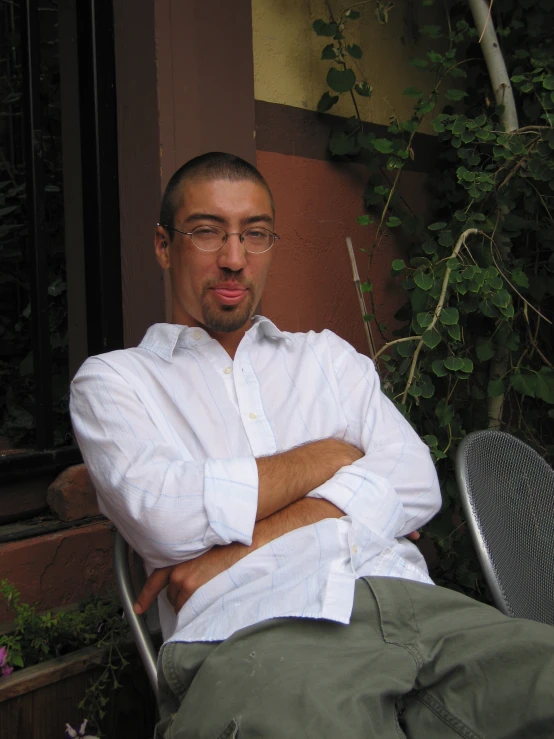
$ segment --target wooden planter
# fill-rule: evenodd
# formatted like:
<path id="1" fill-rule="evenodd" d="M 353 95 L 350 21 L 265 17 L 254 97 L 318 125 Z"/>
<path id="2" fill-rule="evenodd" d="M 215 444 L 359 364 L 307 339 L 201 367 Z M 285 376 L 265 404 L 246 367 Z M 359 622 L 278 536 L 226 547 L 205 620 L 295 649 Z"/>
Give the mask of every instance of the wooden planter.
<path id="1" fill-rule="evenodd" d="M 84 696 L 90 681 L 101 674 L 107 650 L 92 646 L 44 663 L 17 671 L 8 677 L 0 678 L 0 738 L 5 739 L 63 739 L 66 722 L 77 728 L 86 716 L 77 707 Z M 136 654 L 132 653 L 128 658 L 130 663 L 117 678 L 123 686 L 110 703 L 105 721 L 104 731 L 109 739 L 114 738 L 152 739 L 156 717 L 156 704 L 145 674 Z"/>

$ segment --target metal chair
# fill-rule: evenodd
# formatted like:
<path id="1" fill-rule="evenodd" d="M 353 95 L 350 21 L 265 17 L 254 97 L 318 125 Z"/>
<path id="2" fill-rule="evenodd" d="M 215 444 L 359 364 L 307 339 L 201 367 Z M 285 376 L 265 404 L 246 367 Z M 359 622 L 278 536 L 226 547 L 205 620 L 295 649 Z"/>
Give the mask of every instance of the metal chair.
<path id="1" fill-rule="evenodd" d="M 157 672 L 157 652 L 154 646 L 147 622 L 146 614 L 139 616 L 133 610 L 133 606 L 136 596 L 132 580 L 129 562 L 130 547 L 120 533 L 116 531 L 114 543 L 114 567 L 117 588 L 124 612 L 130 626 L 132 634 L 152 688 L 156 697 L 158 696 Z"/>
<path id="2" fill-rule="evenodd" d="M 494 430 L 473 432 L 465 437 L 458 448 L 456 460 L 456 475 L 463 508 L 484 574 L 496 606 L 506 615 L 530 619 L 554 625 L 554 470 L 528 445 L 509 434 Z"/>

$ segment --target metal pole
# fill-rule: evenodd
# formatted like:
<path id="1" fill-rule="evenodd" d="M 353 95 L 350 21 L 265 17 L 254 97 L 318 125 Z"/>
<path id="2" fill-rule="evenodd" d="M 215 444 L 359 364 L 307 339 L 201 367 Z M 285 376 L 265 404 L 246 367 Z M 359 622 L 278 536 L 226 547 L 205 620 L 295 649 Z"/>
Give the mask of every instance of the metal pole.
<path id="1" fill-rule="evenodd" d="M 27 253 L 29 272 L 34 381 L 36 432 L 36 447 L 43 450 L 53 445 L 53 419 L 51 369 L 51 354 L 48 303 L 47 260 L 47 243 L 44 225 L 44 180 L 42 154 L 42 135 L 41 112 L 38 13 L 38 0 L 22 0 L 21 7 L 24 89 L 24 125 L 26 154 L 28 241 Z"/>

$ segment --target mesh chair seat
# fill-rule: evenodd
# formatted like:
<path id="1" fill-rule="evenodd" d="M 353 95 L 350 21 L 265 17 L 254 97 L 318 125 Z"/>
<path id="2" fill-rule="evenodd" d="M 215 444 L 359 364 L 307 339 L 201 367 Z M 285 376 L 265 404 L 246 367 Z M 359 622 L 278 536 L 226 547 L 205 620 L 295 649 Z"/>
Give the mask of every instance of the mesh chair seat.
<path id="1" fill-rule="evenodd" d="M 495 430 L 473 432 L 465 437 L 457 450 L 456 473 L 463 506 L 469 526 L 486 579 L 497 607 L 507 615 L 530 619 L 554 625 L 554 470 L 529 446 L 511 435 Z"/>

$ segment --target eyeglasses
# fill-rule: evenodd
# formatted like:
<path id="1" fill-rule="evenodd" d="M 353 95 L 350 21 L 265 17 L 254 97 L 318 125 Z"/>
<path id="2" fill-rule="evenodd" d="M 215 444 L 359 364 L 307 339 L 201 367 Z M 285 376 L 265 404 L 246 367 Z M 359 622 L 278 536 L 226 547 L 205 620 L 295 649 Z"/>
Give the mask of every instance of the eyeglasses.
<path id="1" fill-rule="evenodd" d="M 248 253 L 260 254 L 269 250 L 280 237 L 267 229 L 259 227 L 253 227 L 247 229 L 241 233 L 235 232 L 225 232 L 222 228 L 215 226 L 202 225 L 195 228 L 190 232 L 184 232 L 178 229 L 162 224 L 156 224 L 159 226 L 191 237 L 193 244 L 199 249 L 203 251 L 210 252 L 219 250 L 226 242 L 229 235 L 237 235 Z"/>

